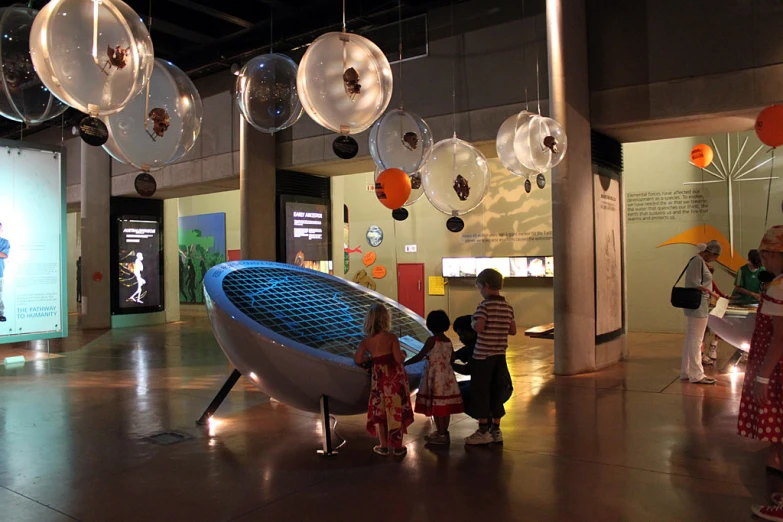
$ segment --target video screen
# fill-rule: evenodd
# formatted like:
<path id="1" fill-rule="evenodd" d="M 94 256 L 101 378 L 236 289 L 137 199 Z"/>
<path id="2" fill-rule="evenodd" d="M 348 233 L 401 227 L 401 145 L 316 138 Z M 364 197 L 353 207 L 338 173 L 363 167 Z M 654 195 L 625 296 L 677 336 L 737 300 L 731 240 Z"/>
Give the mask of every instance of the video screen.
<path id="1" fill-rule="evenodd" d="M 482 257 L 480 258 L 476 258 L 476 272 L 477 274 L 486 269 L 494 269 L 501 273 L 502 277 L 510 277 L 510 263 L 508 257 L 504 257 L 492 258 Z"/>
<path id="2" fill-rule="evenodd" d="M 286 227 L 285 246 L 285 259 L 286 263 L 326 273 L 333 273 L 330 244 L 331 232 L 329 209 L 329 202 L 313 203 L 289 200 L 284 202 L 284 207 Z"/>
<path id="3" fill-rule="evenodd" d="M 160 277 L 160 261 L 162 245 L 159 221 L 151 219 L 132 219 L 118 218 L 119 272 L 119 307 L 126 310 L 130 309 L 156 307 L 160 306 L 162 293 Z"/>
<path id="4" fill-rule="evenodd" d="M 467 277 L 474 277 L 477 275 L 476 266 L 477 268 L 476 258 L 443 258 L 442 265 L 442 273 L 443 277 L 450 277 L 454 278 Z"/>
<path id="5" fill-rule="evenodd" d="M 489 268 L 495 269 L 502 274 L 504 278 L 525 278 L 529 277 L 542 278 L 554 278 L 554 264 L 552 256 L 535 256 L 533 257 L 502 257 L 492 258 L 488 257 L 450 258 L 442 258 L 442 276 L 448 278 L 465 278 L 474 277 L 483 270 Z"/>

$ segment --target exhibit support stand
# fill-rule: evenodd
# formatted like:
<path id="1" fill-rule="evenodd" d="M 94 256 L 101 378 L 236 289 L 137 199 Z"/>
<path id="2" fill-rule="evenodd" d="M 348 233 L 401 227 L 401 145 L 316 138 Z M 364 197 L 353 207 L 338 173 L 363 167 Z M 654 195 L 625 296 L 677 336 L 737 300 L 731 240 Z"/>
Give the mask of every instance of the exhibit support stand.
<path id="1" fill-rule="evenodd" d="M 237 369 L 234 369 L 215 397 L 197 421 L 196 424 L 202 426 L 207 425 L 209 420 L 215 413 L 242 375 Z"/>

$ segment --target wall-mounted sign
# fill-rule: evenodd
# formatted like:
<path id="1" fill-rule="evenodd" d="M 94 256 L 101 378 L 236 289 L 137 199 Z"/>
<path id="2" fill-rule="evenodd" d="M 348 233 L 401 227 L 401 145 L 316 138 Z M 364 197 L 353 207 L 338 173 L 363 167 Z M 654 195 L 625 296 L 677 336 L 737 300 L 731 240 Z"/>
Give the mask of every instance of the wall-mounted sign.
<path id="1" fill-rule="evenodd" d="M 375 279 L 383 279 L 387 274 L 387 270 L 384 266 L 378 265 L 373 268 L 372 273 L 372 274 Z"/>
<path id="2" fill-rule="evenodd" d="M 417 245 L 413 244 L 414 245 L 405 245 L 405 252 L 408 253 L 413 253 L 417 252 Z"/>
<path id="3" fill-rule="evenodd" d="M 370 246 L 375 247 L 379 247 L 383 240 L 383 232 L 381 228 L 376 225 L 371 225 L 368 229 L 366 233 L 366 238 Z"/>
<path id="4" fill-rule="evenodd" d="M 367 252 L 363 257 L 363 259 L 364 265 L 368 267 L 373 264 L 376 260 L 376 254 L 373 252 Z"/>

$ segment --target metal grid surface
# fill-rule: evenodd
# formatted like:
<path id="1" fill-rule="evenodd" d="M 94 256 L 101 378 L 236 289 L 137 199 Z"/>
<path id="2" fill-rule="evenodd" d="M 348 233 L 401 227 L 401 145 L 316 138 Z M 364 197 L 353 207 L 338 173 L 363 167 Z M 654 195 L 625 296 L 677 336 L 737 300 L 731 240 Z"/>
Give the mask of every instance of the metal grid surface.
<path id="1" fill-rule="evenodd" d="M 409 336 L 423 343 L 429 335 L 426 329 L 402 311 L 378 298 L 352 286 L 311 273 L 279 267 L 252 267 L 228 273 L 223 280 L 223 290 L 230 302 L 247 316 L 273 332 L 313 348 L 337 355 L 352 358 L 364 335 L 362 330 L 365 316 L 371 305 L 377 303 L 386 305 L 392 316 L 392 331 L 400 337 Z"/>

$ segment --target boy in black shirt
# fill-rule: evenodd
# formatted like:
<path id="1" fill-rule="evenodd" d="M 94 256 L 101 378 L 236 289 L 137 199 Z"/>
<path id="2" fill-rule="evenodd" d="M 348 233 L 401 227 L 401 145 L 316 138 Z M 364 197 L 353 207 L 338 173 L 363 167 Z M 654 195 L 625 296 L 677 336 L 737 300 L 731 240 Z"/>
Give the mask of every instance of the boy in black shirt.
<path id="1" fill-rule="evenodd" d="M 455 352 L 452 358 L 452 367 L 455 372 L 462 375 L 470 375 L 471 364 L 477 340 L 477 335 L 475 331 L 472 327 L 472 316 L 466 315 L 457 318 L 454 322 L 452 328 L 464 346 Z M 475 419 L 479 418 L 472 411 L 470 403 L 470 391 L 471 385 L 470 381 L 463 381 L 458 383 L 465 407 L 466 413 Z M 513 388 L 510 373 L 506 369 L 504 379 L 507 383 L 507 394 L 502 398 L 505 403 L 511 396 L 513 392 Z M 464 364 L 459 364 L 455 361 L 459 361 Z"/>

